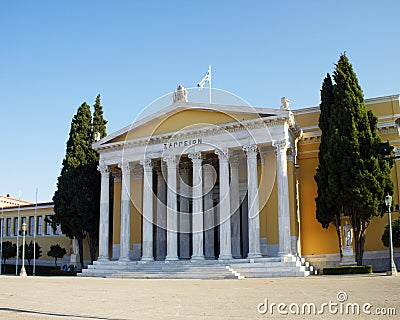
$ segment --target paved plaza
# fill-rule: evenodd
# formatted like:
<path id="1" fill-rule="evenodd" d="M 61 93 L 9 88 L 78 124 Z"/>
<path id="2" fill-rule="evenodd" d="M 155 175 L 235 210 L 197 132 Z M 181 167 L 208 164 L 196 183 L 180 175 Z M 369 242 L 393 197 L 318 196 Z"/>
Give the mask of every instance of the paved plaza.
<path id="1" fill-rule="evenodd" d="M 285 278 L 230 280 L 144 280 L 56 277 L 30 277 L 0 276 L 0 319 L 217 319 L 307 319 L 311 318 L 328 319 L 398 319 L 400 311 L 400 277 L 388 277 L 381 274 L 364 276 L 316 276 L 304 278 Z M 370 304 L 359 315 L 349 316 L 340 311 L 339 301 L 343 301 L 342 306 L 346 310 L 346 304 L 358 304 L 362 309 L 364 304 Z M 307 314 L 307 304 L 315 304 L 318 312 L 322 308 L 324 314 L 313 316 Z M 392 312 L 395 307 L 398 315 L 377 316 L 377 311 L 385 313 Z M 331 307 L 334 313 L 336 304 L 336 314 L 331 313 L 328 306 L 323 309 L 324 304 L 331 302 L 335 304 Z M 274 305 L 270 310 L 272 304 L 280 305 L 282 315 Z M 299 311 L 295 314 L 297 305 Z M 268 303 L 267 309 L 264 302 Z"/>

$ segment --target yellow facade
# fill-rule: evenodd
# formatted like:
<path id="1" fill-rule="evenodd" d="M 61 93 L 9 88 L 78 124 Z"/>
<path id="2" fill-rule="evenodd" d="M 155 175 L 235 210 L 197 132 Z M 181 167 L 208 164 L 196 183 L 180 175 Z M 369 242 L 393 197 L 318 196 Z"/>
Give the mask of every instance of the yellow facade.
<path id="1" fill-rule="evenodd" d="M 50 203 L 38 203 L 38 205 L 33 204 L 9 207 L 2 210 L 1 217 L 3 224 L 3 242 L 8 241 L 13 243 L 17 243 L 17 238 L 18 230 L 22 230 L 22 224 L 26 222 L 26 243 L 28 244 L 35 239 L 35 240 L 41 248 L 42 254 L 36 263 L 39 265 L 54 265 L 54 258 L 47 256 L 47 252 L 50 250 L 50 246 L 57 244 L 66 249 L 66 254 L 63 259 L 58 261 L 58 265 L 69 264 L 69 259 L 71 247 L 71 239 L 62 234 L 60 226 L 54 231 L 49 224 L 44 221 L 46 217 L 51 218 L 54 213 L 54 205 L 51 201 Z M 84 258 L 86 261 L 90 259 L 88 255 L 89 250 L 88 249 L 87 241 L 84 241 Z M 22 237 L 21 234 L 18 238 L 19 245 L 22 245 Z M 15 259 L 7 260 L 8 264 L 12 263 Z"/>
<path id="2" fill-rule="evenodd" d="M 320 131 L 318 127 L 319 108 L 307 108 L 294 111 L 296 120 L 303 129 L 304 134 L 303 139 L 299 141 L 298 158 L 298 163 L 299 167 L 296 171 L 299 182 L 299 196 L 301 229 L 301 240 L 302 254 L 306 256 L 338 254 L 338 243 L 336 229 L 331 226 L 327 229 L 323 229 L 316 219 L 315 212 L 316 208 L 315 203 L 315 199 L 317 196 L 317 187 L 314 178 L 318 164 L 318 154 L 320 138 Z M 399 135 L 394 122 L 400 115 L 399 95 L 370 99 L 366 100 L 367 109 L 372 110 L 378 118 L 378 124 L 379 132 L 383 141 L 389 141 L 392 146 L 396 147 L 400 145 Z M 368 258 L 368 252 L 387 251 L 387 248 L 382 245 L 381 238 L 384 228 L 387 224 L 387 215 L 385 214 L 382 218 L 378 217 L 373 219 L 366 232 L 365 253 Z M 399 174 L 400 160 L 395 160 L 392 175 L 395 187 L 395 191 L 393 197 L 393 202 L 396 204 L 400 203 L 399 192 Z M 396 219 L 399 215 L 397 211 L 392 214 L 392 219 Z M 339 155 L 337 160 L 340 161 Z"/>
<path id="3" fill-rule="evenodd" d="M 257 144 L 257 162 L 259 213 L 259 237 L 262 255 L 277 256 L 287 251 L 288 245 L 291 254 L 304 256 L 319 266 L 340 263 L 337 234 L 334 226 L 324 230 L 316 219 L 315 206 L 317 187 L 314 177 L 318 166 L 318 157 L 321 134 L 318 124 L 320 112 L 318 107 L 302 108 L 294 110 L 257 108 L 191 103 L 185 101 L 173 104 L 116 132 L 94 144 L 94 148 L 100 153 L 100 162 L 107 168 L 112 168 L 113 193 L 110 217 L 112 225 L 109 237 L 109 253 L 103 251 L 104 256 L 116 260 L 129 254 L 120 255 L 120 243 L 129 236 L 121 234 L 122 206 L 121 197 L 125 181 L 121 177 L 121 169 L 124 162 L 129 164 L 130 198 L 129 259 L 139 259 L 143 256 L 142 246 L 145 241 L 153 244 L 154 259 L 159 235 L 157 228 L 157 207 L 154 202 L 152 236 L 143 230 L 143 200 L 145 183 L 143 179 L 143 159 L 151 160 L 150 174 L 153 178 L 152 188 L 153 196 L 157 199 L 158 175 L 170 151 L 175 156 L 179 155 L 177 175 L 184 166 L 192 165 L 189 154 L 194 151 L 201 156 L 203 163 L 211 164 L 216 172 L 213 195 L 216 220 L 221 209 L 216 204 L 221 198 L 219 191 L 221 180 L 219 175 L 221 161 L 216 150 L 225 148 L 239 163 L 238 172 L 240 188 L 241 248 L 243 258 L 249 253 L 250 235 L 242 231 L 247 228 L 248 217 L 247 188 L 251 183 L 248 179 L 249 162 L 244 151 L 252 142 L 240 133 L 243 128 L 259 136 Z M 384 141 L 389 140 L 394 147 L 400 146 L 400 140 L 394 121 L 400 117 L 399 95 L 366 99 L 367 107 L 378 116 L 379 133 Z M 382 260 L 388 252 L 380 240 L 387 221 L 387 214 L 383 218 L 374 218 L 367 230 L 364 258 L 369 262 Z M 400 160 L 396 160 L 392 174 L 395 187 L 394 204 L 400 203 L 399 193 L 400 189 Z M 215 234 L 215 259 L 220 249 L 219 229 Z M 286 142 L 283 170 L 279 145 L 282 141 Z M 221 136 L 221 132 L 229 132 L 231 139 L 238 139 L 236 144 Z M 257 131 L 260 123 L 268 127 L 264 134 Z M 179 241 L 178 249 L 192 243 L 192 237 L 188 244 Z M 190 172 L 188 185 L 192 185 L 192 170 Z M 398 218 L 398 212 L 393 212 L 393 219 Z M 282 188 L 282 180 L 288 183 Z M 400 147 L 395 151 L 400 155 Z M 208 245 L 204 239 L 204 249 Z M 186 252 L 181 258 L 187 258 Z M 237 227 L 232 225 L 232 231 Z M 217 141 L 220 145 L 213 145 Z"/>

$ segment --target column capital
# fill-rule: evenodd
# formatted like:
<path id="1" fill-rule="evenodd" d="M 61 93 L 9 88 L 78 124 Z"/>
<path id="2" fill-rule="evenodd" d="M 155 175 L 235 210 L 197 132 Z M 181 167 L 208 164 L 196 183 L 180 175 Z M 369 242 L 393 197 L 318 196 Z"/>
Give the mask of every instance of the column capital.
<path id="1" fill-rule="evenodd" d="M 265 163 L 265 159 L 267 152 L 265 151 L 261 151 L 260 154 L 260 162 L 263 166 Z"/>
<path id="2" fill-rule="evenodd" d="M 218 149 L 213 152 L 217 155 L 220 161 L 228 161 L 229 159 L 229 150 L 227 149 Z"/>
<path id="3" fill-rule="evenodd" d="M 107 165 L 103 162 L 101 161 L 97 167 L 97 170 L 100 172 L 102 176 L 104 175 L 108 175 L 110 174 L 110 170 L 108 165 Z"/>
<path id="4" fill-rule="evenodd" d="M 152 171 L 153 169 L 153 164 L 152 159 L 148 158 L 147 158 L 140 160 L 140 165 L 143 166 L 144 171 Z"/>
<path id="5" fill-rule="evenodd" d="M 121 162 L 123 163 L 119 163 L 118 166 L 121 170 L 122 174 L 129 174 L 129 173 L 133 168 L 132 164 L 128 162 Z"/>
<path id="6" fill-rule="evenodd" d="M 182 163 L 180 166 L 179 170 L 181 175 L 187 175 L 189 174 L 190 168 L 189 163 Z"/>
<path id="7" fill-rule="evenodd" d="M 201 152 L 195 152 L 193 153 L 189 153 L 188 156 L 190 158 L 194 165 L 201 165 L 202 163 L 202 156 Z"/>
<path id="8" fill-rule="evenodd" d="M 233 167 L 238 167 L 239 165 L 239 156 L 237 155 L 232 155 L 229 157 L 230 165 Z"/>
<path id="9" fill-rule="evenodd" d="M 177 155 L 167 155 L 163 157 L 163 161 L 165 161 L 167 165 L 167 167 L 175 168 L 178 164 L 179 163 L 179 159 Z"/>
<path id="10" fill-rule="evenodd" d="M 281 153 L 286 152 L 286 151 L 289 146 L 289 144 L 287 140 L 286 139 L 282 139 L 282 140 L 273 141 L 272 144 L 272 146 L 276 148 L 276 152 Z"/>
<path id="11" fill-rule="evenodd" d="M 114 167 L 112 167 L 108 169 L 110 170 L 110 171 L 114 180 L 114 182 L 121 182 L 121 171 L 118 169 Z"/>
<path id="12" fill-rule="evenodd" d="M 253 145 L 249 145 L 245 146 L 242 147 L 243 151 L 245 152 L 247 157 L 257 157 L 258 150 L 258 146 L 254 144 Z"/>

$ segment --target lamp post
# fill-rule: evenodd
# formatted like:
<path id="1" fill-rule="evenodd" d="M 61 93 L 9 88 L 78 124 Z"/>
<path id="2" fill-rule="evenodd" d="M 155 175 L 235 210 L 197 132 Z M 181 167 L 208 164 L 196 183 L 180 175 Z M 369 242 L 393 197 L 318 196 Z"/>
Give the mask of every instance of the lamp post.
<path id="1" fill-rule="evenodd" d="M 391 208 L 392 198 L 388 193 L 385 198 L 385 203 L 387 207 L 388 211 L 388 217 L 389 237 L 389 267 L 387 273 L 388 276 L 397 275 L 396 264 L 395 266 L 393 255 L 393 248 L 392 233 L 391 214 Z"/>
<path id="2" fill-rule="evenodd" d="M 22 225 L 23 240 L 22 238 L 23 243 L 22 248 L 23 246 L 22 255 L 22 267 L 20 272 L 20 276 L 25 277 L 27 276 L 25 269 L 24 263 L 25 261 L 25 237 L 26 229 L 26 225 L 25 221 Z"/>

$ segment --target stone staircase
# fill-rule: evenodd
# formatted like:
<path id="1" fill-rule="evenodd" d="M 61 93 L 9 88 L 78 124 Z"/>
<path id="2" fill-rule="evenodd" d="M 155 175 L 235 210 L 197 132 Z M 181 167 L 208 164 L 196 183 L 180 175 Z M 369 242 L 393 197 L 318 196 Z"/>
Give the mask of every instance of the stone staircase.
<path id="1" fill-rule="evenodd" d="M 248 259 L 246 260 L 248 261 L 231 264 L 228 266 L 235 272 L 246 278 L 260 278 L 283 277 L 304 277 L 317 274 L 316 270 L 303 258 L 293 257 L 274 257 L 270 258 Z"/>
<path id="2" fill-rule="evenodd" d="M 84 269 L 77 275 L 81 277 L 98 277 L 140 279 L 232 279 L 255 278 L 286 277 L 305 277 L 316 273 L 312 267 L 303 258 L 289 257 L 272 257 L 270 258 L 246 259 L 236 259 L 223 261 L 215 260 L 200 260 L 195 261 L 187 260 L 182 260 L 170 262 L 161 261 L 147 262 L 134 261 L 124 262 L 115 261 L 101 262 L 95 261 L 93 265 L 89 265 L 87 269 Z"/>

